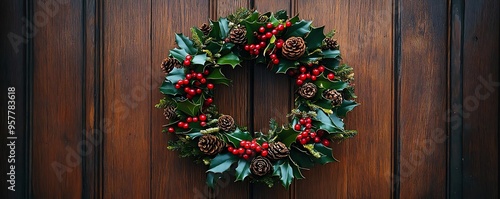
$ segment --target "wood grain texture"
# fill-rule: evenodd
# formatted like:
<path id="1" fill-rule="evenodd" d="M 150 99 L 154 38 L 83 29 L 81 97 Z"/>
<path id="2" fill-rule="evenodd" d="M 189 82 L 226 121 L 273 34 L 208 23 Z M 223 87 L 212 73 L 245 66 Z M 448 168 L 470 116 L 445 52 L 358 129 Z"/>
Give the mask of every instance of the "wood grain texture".
<path id="1" fill-rule="evenodd" d="M 0 183 L 0 196 L 7 198 L 27 198 L 29 185 L 29 161 L 28 146 L 30 140 L 26 124 L 29 120 L 27 114 L 26 102 L 28 101 L 26 76 L 27 77 L 26 53 L 25 52 L 27 43 L 21 41 L 26 37 L 23 33 L 23 26 L 24 6 L 22 1 L 10 1 L 4 3 L 0 9 L 1 21 L 2 27 L 0 30 L 0 47 L 0 90 L 4 96 L 0 97 L 0 128 L 2 132 L 0 139 L 0 145 L 2 148 L 0 154 L 0 172 L 2 175 Z M 15 105 L 14 114 L 8 114 L 8 100 L 7 93 L 9 87 L 15 87 Z M 6 187 L 13 186 L 6 181 L 11 178 L 6 175 L 11 171 L 10 166 L 15 165 L 15 193 Z M 7 139 L 8 136 L 17 137 L 15 148 L 16 153 L 12 156 L 10 148 L 6 145 L 13 141 Z M 8 121 L 15 121 L 15 134 L 8 133 Z M 12 116 L 16 119 L 8 119 L 8 115 Z M 15 155 L 15 162 L 10 162 Z M 10 40 L 18 37 L 22 39 Z"/>
<path id="2" fill-rule="evenodd" d="M 393 130 L 393 116 L 392 112 L 393 104 L 393 83 L 392 30 L 392 1 L 378 1 L 374 2 L 358 1 L 317 1 L 298 2 L 297 7 L 301 18 L 311 19 L 316 26 L 325 25 L 325 30 L 336 29 L 341 52 L 342 52 L 343 62 L 353 66 L 355 73 L 356 92 L 361 105 L 346 117 L 347 129 L 358 129 L 359 135 L 340 144 L 332 144 L 334 156 L 341 162 L 315 167 L 311 172 L 305 172 L 306 179 L 302 181 L 297 181 L 297 187 L 301 187 L 301 191 L 296 191 L 297 198 L 391 198 L 391 179 L 392 149 L 391 141 Z M 316 181 L 325 183 L 320 185 L 311 183 Z"/>
<path id="3" fill-rule="evenodd" d="M 267 133 L 269 129 L 269 122 L 271 118 L 275 119 L 280 125 L 288 123 L 287 114 L 291 112 L 294 97 L 292 91 L 294 88 L 291 82 L 292 80 L 285 74 L 275 74 L 264 64 L 253 65 L 253 131 Z M 293 198 L 292 194 L 294 190 L 295 184 L 293 183 L 287 191 L 278 181 L 272 188 L 268 188 L 266 185 L 260 184 L 253 184 L 252 186 L 253 198 L 271 198 L 282 199 Z M 292 16 L 295 14 L 290 12 L 291 1 L 281 0 L 254 0 L 254 8 L 262 13 L 271 12 L 275 12 L 279 10 L 287 10 L 288 14 Z"/>
<path id="4" fill-rule="evenodd" d="M 400 96 L 399 113 L 399 128 L 401 139 L 400 189 L 400 198 L 446 198 L 446 134 L 447 66 L 447 2 L 401 0 L 401 56 L 400 77 L 401 81 L 400 92 L 395 95 Z"/>
<path id="5" fill-rule="evenodd" d="M 205 183 L 206 173 L 205 175 L 206 166 L 194 164 L 192 159 L 182 158 L 178 157 L 178 152 L 167 150 L 167 146 L 168 140 L 173 139 L 175 136 L 162 133 L 162 125 L 167 123 L 163 114 L 163 110 L 153 109 L 152 118 L 151 160 L 152 174 L 151 178 L 152 190 L 152 198 L 208 198 L 212 196 L 213 192 L 209 191 Z M 189 36 L 191 27 L 196 26 L 208 21 L 209 13 L 209 1 L 174 1 L 152 0 L 152 42 L 151 79 L 152 105 L 156 104 L 164 96 L 157 91 L 164 78 L 160 68 L 161 61 L 169 55 L 169 50 L 176 46 L 174 38 L 174 33 L 182 33 Z"/>
<path id="6" fill-rule="evenodd" d="M 33 116 L 32 173 L 33 197 L 40 198 L 78 198 L 82 196 L 82 159 L 80 155 L 81 148 L 79 144 L 82 138 L 82 119 L 83 114 L 82 105 L 83 57 L 82 28 L 82 2 L 73 1 L 66 4 L 60 4 L 59 10 L 54 17 L 50 17 L 39 5 L 34 8 L 35 13 L 45 13 L 45 26 L 39 28 L 34 41 L 34 52 L 36 52 L 34 59 Z"/>
<path id="7" fill-rule="evenodd" d="M 496 1 L 478 0 L 480 1 L 465 1 L 464 28 L 464 44 L 463 51 L 464 55 L 463 64 L 463 87 L 463 162 L 463 198 L 498 198 L 499 194 L 498 190 L 499 180 L 498 160 L 499 154 L 499 88 L 500 84 L 499 72 L 500 60 L 499 56 L 500 15 L 499 13 L 500 3 Z"/>
<path id="8" fill-rule="evenodd" d="M 104 9 L 104 75 L 104 119 L 110 122 L 104 128 L 105 138 L 104 136 L 103 192 L 104 198 L 149 198 L 151 185 L 151 147 L 151 112 L 153 108 L 150 86 L 151 82 L 151 42 L 150 38 L 151 22 L 151 1 L 130 1 L 104 1 Z"/>

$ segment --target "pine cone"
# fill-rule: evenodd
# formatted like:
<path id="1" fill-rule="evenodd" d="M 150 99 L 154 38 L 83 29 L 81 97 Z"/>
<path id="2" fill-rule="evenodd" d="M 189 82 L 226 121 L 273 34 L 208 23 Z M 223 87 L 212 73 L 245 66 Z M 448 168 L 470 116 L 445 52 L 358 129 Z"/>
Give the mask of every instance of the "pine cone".
<path id="1" fill-rule="evenodd" d="M 340 106 L 342 103 L 343 99 L 342 94 L 335 90 L 327 90 L 326 92 L 325 90 L 324 96 L 327 100 L 331 100 L 333 106 Z"/>
<path id="2" fill-rule="evenodd" d="M 334 50 L 339 48 L 339 46 L 336 39 L 329 38 L 325 38 L 324 40 L 325 44 L 323 47 L 323 49 L 329 49 Z"/>
<path id="3" fill-rule="evenodd" d="M 273 166 L 270 161 L 270 160 L 264 157 L 260 156 L 256 157 L 251 161 L 250 169 L 252 173 L 253 174 L 259 176 L 263 176 L 267 174 L 272 172 Z"/>
<path id="4" fill-rule="evenodd" d="M 164 109 L 164 115 L 166 119 L 167 120 L 168 120 L 172 119 L 176 117 L 176 108 L 177 107 L 173 106 L 170 105 L 165 108 Z"/>
<path id="5" fill-rule="evenodd" d="M 246 44 L 247 40 L 246 35 L 247 32 L 245 28 L 243 27 L 234 27 L 230 32 L 230 33 L 229 37 L 231 42 L 235 44 Z"/>
<path id="6" fill-rule="evenodd" d="M 218 118 L 218 126 L 221 130 L 226 131 L 231 131 L 235 129 L 235 122 L 233 118 L 229 115 L 223 115 Z"/>
<path id="7" fill-rule="evenodd" d="M 214 155 L 222 151 L 224 147 L 225 144 L 224 143 L 222 140 L 215 136 L 210 134 L 207 134 L 200 137 L 198 144 L 199 150 L 208 155 Z"/>
<path id="8" fill-rule="evenodd" d="M 312 83 L 307 83 L 300 87 L 298 91 L 300 95 L 306 99 L 309 99 L 314 97 L 317 91 L 318 90 L 316 85 Z"/>
<path id="9" fill-rule="evenodd" d="M 274 160 L 278 160 L 287 157 L 289 154 L 289 150 L 284 143 L 280 142 L 274 142 L 276 143 L 271 143 L 269 146 L 267 158 Z"/>
<path id="10" fill-rule="evenodd" d="M 205 35 L 209 35 L 210 31 L 211 33 L 212 28 L 209 24 L 203 23 L 201 27 L 200 28 L 200 29 L 203 33 Z"/>
<path id="11" fill-rule="evenodd" d="M 284 43 L 282 49 L 282 55 L 290 60 L 296 60 L 300 58 L 305 52 L 306 48 L 305 41 L 300 37 L 289 37 Z"/>
<path id="12" fill-rule="evenodd" d="M 182 66 L 178 60 L 174 58 L 171 58 L 167 57 L 162 61 L 161 66 L 162 71 L 166 74 L 170 73 L 173 69 L 174 67 L 177 68 L 181 68 Z"/>

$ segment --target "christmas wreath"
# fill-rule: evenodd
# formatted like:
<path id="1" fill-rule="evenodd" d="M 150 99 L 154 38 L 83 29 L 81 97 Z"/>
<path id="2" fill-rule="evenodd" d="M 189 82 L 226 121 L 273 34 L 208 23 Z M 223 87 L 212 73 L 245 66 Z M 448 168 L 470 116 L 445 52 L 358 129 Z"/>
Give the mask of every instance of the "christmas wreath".
<path id="1" fill-rule="evenodd" d="M 311 21 L 302 20 L 297 17 L 289 18 L 284 10 L 273 13 L 261 13 L 251 10 L 241 9 L 233 14 L 191 29 L 191 38 L 176 33 L 175 38 L 178 48 L 171 49 L 168 57 L 161 64 L 161 68 L 166 75 L 165 80 L 159 90 L 165 95 L 155 107 L 164 109 L 164 115 L 169 122 L 164 127 L 164 132 L 175 134 L 177 138 L 168 142 L 168 149 L 179 151 L 181 157 L 193 157 L 196 162 L 208 165 L 207 176 L 207 183 L 211 188 L 226 171 L 238 181 L 248 179 L 252 182 L 262 182 L 271 187 L 277 181 L 287 188 L 294 178 L 303 179 L 302 170 L 311 168 L 316 164 L 324 164 L 336 161 L 329 146 L 332 141 L 343 140 L 353 136 L 358 132 L 346 129 L 342 118 L 356 106 L 353 80 L 353 68 L 341 63 L 339 46 L 333 37 L 335 32 L 324 34 L 324 27 L 313 27 Z M 213 95 L 216 84 L 230 85 L 231 80 L 227 79 L 221 71 L 222 67 L 236 67 L 245 61 L 268 67 L 273 73 L 289 75 L 295 81 L 297 89 L 294 109 L 287 115 L 290 123 L 282 125 L 271 119 L 269 132 L 248 132 L 246 127 L 238 126 L 232 116 L 219 113 L 213 103 Z"/>

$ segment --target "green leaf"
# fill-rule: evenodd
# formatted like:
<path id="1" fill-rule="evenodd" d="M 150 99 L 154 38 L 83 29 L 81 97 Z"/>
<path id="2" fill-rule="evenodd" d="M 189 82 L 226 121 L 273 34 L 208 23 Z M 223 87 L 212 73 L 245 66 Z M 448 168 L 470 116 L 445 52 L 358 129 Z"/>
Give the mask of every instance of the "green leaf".
<path id="1" fill-rule="evenodd" d="M 184 79 L 185 75 L 185 72 L 183 68 L 174 68 L 166 77 L 166 79 L 174 84 L 178 82 L 179 80 Z"/>
<path id="2" fill-rule="evenodd" d="M 236 180 L 234 181 L 239 181 L 239 180 L 243 181 L 246 177 L 250 175 L 251 172 L 249 168 L 250 166 L 250 162 L 243 159 L 241 159 L 238 161 L 238 165 L 235 170 L 236 172 Z"/>
<path id="3" fill-rule="evenodd" d="M 227 18 L 219 18 L 219 23 L 220 33 L 221 39 L 226 38 L 228 36 L 229 30 L 229 20 L 228 22 Z"/>
<path id="4" fill-rule="evenodd" d="M 218 68 L 217 68 L 209 74 L 206 78 L 206 79 L 211 81 L 212 83 L 217 84 L 223 84 L 228 86 L 229 85 L 231 81 L 225 77 L 225 76 L 222 72 L 220 67 Z"/>
<path id="5" fill-rule="evenodd" d="M 201 109 L 201 103 L 194 103 L 190 100 L 186 100 L 178 102 L 177 103 L 177 109 L 191 116 L 194 116 L 198 114 L 196 113 L 199 113 Z"/>
<path id="6" fill-rule="evenodd" d="M 286 73 L 289 69 L 293 69 L 297 68 L 297 66 L 298 62 L 293 61 L 286 59 L 281 59 L 279 64 L 277 66 L 273 67 L 272 71 L 276 73 L 279 73 L 286 74 Z"/>
<path id="7" fill-rule="evenodd" d="M 341 117 L 345 117 L 347 113 L 348 112 L 354 109 L 354 107 L 358 106 L 359 104 L 354 101 L 348 100 L 344 100 L 340 107 L 337 108 L 337 115 Z"/>
<path id="8" fill-rule="evenodd" d="M 240 142 L 243 140 L 252 140 L 252 136 L 249 132 L 245 131 L 241 131 L 240 129 L 236 129 L 234 132 L 230 133 L 223 134 L 227 137 L 227 138 L 229 142 L 230 142 L 237 148 L 241 147 L 240 146 Z"/>
<path id="9" fill-rule="evenodd" d="M 234 68 L 238 65 L 240 64 L 240 60 L 238 56 L 231 52 L 231 53 L 225 55 L 221 57 L 217 60 L 217 64 L 222 65 L 230 65 Z"/>
<path id="10" fill-rule="evenodd" d="M 290 157 L 290 163 L 292 164 L 290 164 L 293 170 L 294 177 L 298 179 L 305 179 L 305 178 L 302 173 L 300 169 L 300 168 L 297 163 L 295 163 Z"/>
<path id="11" fill-rule="evenodd" d="M 316 143 L 314 146 L 314 149 L 322 154 L 320 158 L 315 158 L 315 161 L 321 164 L 325 164 L 336 161 L 337 162 L 339 161 L 333 157 L 331 148 L 327 147 L 320 143 Z"/>
<path id="12" fill-rule="evenodd" d="M 314 165 L 314 163 L 312 159 L 311 158 L 312 156 L 305 151 L 297 148 L 296 146 L 292 146 L 290 152 L 290 156 L 289 156 L 293 161 L 293 162 L 297 163 L 298 166 L 302 168 L 312 168 Z"/>
<path id="13" fill-rule="evenodd" d="M 216 157 L 212 159 L 210 163 L 209 170 L 207 170 L 207 172 L 218 173 L 222 173 L 228 170 L 234 162 L 236 162 L 239 158 L 229 153 L 221 154 L 220 152 Z"/>
<path id="14" fill-rule="evenodd" d="M 324 111 L 320 109 L 316 109 L 317 115 L 315 119 L 316 121 L 313 122 L 313 125 L 319 127 L 317 128 L 322 129 L 327 131 L 330 133 L 338 132 L 342 132 L 342 129 L 336 126 L 334 122 L 331 119 Z"/>
<path id="15" fill-rule="evenodd" d="M 344 131 L 344 126 L 345 126 L 343 121 L 337 116 L 335 112 L 334 113 L 329 115 L 330 118 L 333 123 L 336 127 L 342 131 Z"/>
<path id="16" fill-rule="evenodd" d="M 210 41 L 208 45 L 207 44 L 206 49 L 210 51 L 213 54 L 215 54 L 221 51 L 222 45 L 213 41 Z"/>
<path id="17" fill-rule="evenodd" d="M 280 20 L 286 20 L 288 18 L 287 11 L 285 10 L 280 10 L 275 13 L 274 14 L 275 17 Z"/>
<path id="18" fill-rule="evenodd" d="M 233 43 L 224 43 L 220 51 L 221 54 L 226 54 L 231 53 L 231 49 L 236 45 Z"/>
<path id="19" fill-rule="evenodd" d="M 297 13 L 297 15 L 290 19 L 289 21 L 293 24 L 297 23 L 299 20 L 299 16 Z"/>
<path id="20" fill-rule="evenodd" d="M 195 55 L 197 52 L 197 48 L 193 45 L 194 43 L 187 37 L 186 37 L 181 33 L 177 34 L 176 33 L 175 39 L 177 44 L 180 48 L 185 50 L 188 54 L 193 55 Z"/>
<path id="21" fill-rule="evenodd" d="M 175 49 L 170 50 L 170 56 L 172 56 L 182 63 L 183 62 L 185 58 L 188 54 L 185 50 L 186 49 L 173 48 Z"/>
<path id="22" fill-rule="evenodd" d="M 282 142 L 283 143 L 288 147 L 290 147 L 290 145 L 296 141 L 297 135 L 301 132 L 298 132 L 290 128 L 286 128 L 288 129 L 283 129 L 277 136 L 277 140 Z"/>
<path id="23" fill-rule="evenodd" d="M 264 26 L 264 23 L 255 21 L 254 22 L 244 21 L 243 24 L 245 26 L 247 33 L 246 32 L 247 43 L 255 43 L 255 39 L 256 39 L 253 34 L 256 31 L 262 26 Z"/>
<path id="24" fill-rule="evenodd" d="M 213 189 L 216 182 L 220 177 L 220 174 L 217 174 L 212 172 L 208 172 L 207 175 L 206 182 L 209 187 Z"/>
<path id="25" fill-rule="evenodd" d="M 202 136 L 202 134 L 198 131 L 199 132 L 195 132 L 186 134 L 188 136 L 192 139 Z"/>
<path id="26" fill-rule="evenodd" d="M 308 33 L 310 32 L 310 26 L 312 22 L 313 21 L 308 21 L 302 20 L 292 25 L 291 27 L 287 28 L 287 30 L 284 36 L 286 38 L 293 37 L 291 36 L 299 37 L 303 37 Z"/>
<path id="27" fill-rule="evenodd" d="M 223 39 L 226 37 L 222 37 L 221 34 L 221 29 L 218 21 L 211 21 L 212 30 L 209 34 L 209 38 L 210 37 L 218 39 Z"/>
<path id="28" fill-rule="evenodd" d="M 256 11 L 254 12 L 245 19 L 245 21 L 249 22 L 253 22 L 257 20 L 258 20 L 259 16 L 259 13 Z"/>
<path id="29" fill-rule="evenodd" d="M 340 64 L 340 60 L 336 58 L 337 59 L 324 59 L 320 62 L 325 66 L 326 69 L 330 71 L 335 72 L 335 70 Z"/>
<path id="30" fill-rule="evenodd" d="M 191 29 L 192 39 L 198 48 L 201 49 L 202 46 L 205 41 L 206 37 L 204 37 L 204 35 L 202 31 L 197 27 L 192 27 Z"/>
<path id="31" fill-rule="evenodd" d="M 306 38 L 305 37 L 305 41 L 307 44 L 307 50 L 310 52 L 314 51 L 314 49 L 320 48 L 324 39 L 325 39 L 325 36 L 323 32 L 324 30 L 324 26 L 322 27 L 316 28 L 312 28 L 310 32 Z"/>
<path id="32" fill-rule="evenodd" d="M 332 81 L 328 79 L 321 75 L 320 75 L 315 82 L 316 85 L 321 89 L 327 89 L 342 90 L 348 86 L 348 83 L 341 81 Z"/>
<path id="33" fill-rule="evenodd" d="M 273 174 L 274 176 L 278 176 L 280 179 L 280 181 L 285 188 L 288 189 L 294 177 L 293 168 L 292 168 L 288 159 L 280 160 L 275 164 L 273 168 L 274 170 Z"/>
<path id="34" fill-rule="evenodd" d="M 160 88 L 160 92 L 161 92 L 166 95 L 175 95 L 179 94 L 178 89 L 176 89 L 173 83 L 169 81 L 164 81 Z"/>
<path id="35" fill-rule="evenodd" d="M 272 14 L 269 19 L 270 23 L 274 24 L 272 25 L 276 27 L 280 22 L 276 17 Z"/>
<path id="36" fill-rule="evenodd" d="M 326 58 L 338 58 L 340 55 L 340 51 L 338 50 L 324 50 L 323 52 L 322 50 L 323 57 Z"/>
<path id="37" fill-rule="evenodd" d="M 192 62 L 191 60 L 192 64 L 199 65 L 204 65 L 206 61 L 207 57 L 208 56 L 204 53 L 205 54 L 199 54 L 193 57 Z"/>

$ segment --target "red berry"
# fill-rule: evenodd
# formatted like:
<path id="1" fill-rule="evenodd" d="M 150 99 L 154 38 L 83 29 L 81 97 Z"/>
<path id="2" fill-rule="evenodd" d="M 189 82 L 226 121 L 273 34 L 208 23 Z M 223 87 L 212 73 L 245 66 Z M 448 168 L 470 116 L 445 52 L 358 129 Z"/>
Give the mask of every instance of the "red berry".
<path id="1" fill-rule="evenodd" d="M 303 136 L 300 134 L 298 134 L 296 138 L 299 142 L 301 140 Z"/>
<path id="2" fill-rule="evenodd" d="M 192 89 L 190 89 L 189 92 L 189 94 L 194 96 L 195 94 L 196 96 L 196 90 Z"/>
<path id="3" fill-rule="evenodd" d="M 182 128 L 184 126 L 184 122 L 179 122 L 178 125 L 178 127 Z"/>
<path id="4" fill-rule="evenodd" d="M 266 157 L 268 155 L 268 151 L 267 150 L 263 150 L 261 153 L 261 156 Z"/>
<path id="5" fill-rule="evenodd" d="M 281 42 L 277 42 L 276 45 L 276 47 L 280 49 L 281 47 L 282 49 L 283 43 Z"/>
<path id="6" fill-rule="evenodd" d="M 188 93 L 190 89 L 189 87 L 185 87 L 184 90 L 187 94 Z"/>
<path id="7" fill-rule="evenodd" d="M 236 149 L 235 148 L 232 152 L 233 155 L 238 155 L 239 151 Z"/>
<path id="8" fill-rule="evenodd" d="M 308 77 L 304 74 L 302 74 L 299 76 L 299 80 L 305 81 L 307 78 Z"/>
<path id="9" fill-rule="evenodd" d="M 264 149 L 267 149 L 269 146 L 267 142 L 264 142 L 262 145 L 263 150 Z"/>
<path id="10" fill-rule="evenodd" d="M 321 72 L 323 72 L 325 68 L 324 69 L 324 65 L 323 67 L 322 65 L 318 67 L 318 70 Z"/>
<path id="11" fill-rule="evenodd" d="M 253 44 L 251 44 L 249 48 L 251 49 L 249 50 L 251 50 L 255 49 L 255 45 Z"/>
<path id="12" fill-rule="evenodd" d="M 277 29 L 273 29 L 271 32 L 271 34 L 275 35 L 278 34 L 278 30 Z M 266 34 L 266 36 L 267 36 L 267 35 Z"/>
<path id="13" fill-rule="evenodd" d="M 178 84 L 176 84 L 175 87 L 176 89 L 180 89 L 182 87 Z"/>
<path id="14" fill-rule="evenodd" d="M 254 55 L 258 55 L 259 54 L 259 50 L 258 49 L 254 49 L 253 52 Z"/>
<path id="15" fill-rule="evenodd" d="M 294 127 L 295 130 L 297 131 L 301 130 L 301 125 L 300 124 L 296 124 Z"/>
<path id="16" fill-rule="evenodd" d="M 307 73 L 306 76 L 307 79 L 310 79 L 311 78 L 311 74 L 309 73 Z"/>
<path id="17" fill-rule="evenodd" d="M 316 132 L 318 137 L 322 137 L 324 135 L 324 131 L 322 130 L 320 131 L 318 131 Z"/>
<path id="18" fill-rule="evenodd" d="M 209 75 L 210 74 L 209 70 L 205 70 L 203 74 L 205 75 Z"/>
<path id="19" fill-rule="evenodd" d="M 307 140 L 304 138 L 303 137 L 300 141 L 301 144 L 303 145 L 307 144 Z"/>
<path id="20" fill-rule="evenodd" d="M 301 138 L 305 138 L 308 137 L 309 133 L 306 131 L 304 131 L 299 134 L 303 137 Z"/>
<path id="21" fill-rule="evenodd" d="M 207 88 L 210 89 L 210 90 L 214 88 L 214 85 L 210 83 L 208 85 L 207 83 Z"/>
<path id="22" fill-rule="evenodd" d="M 309 142 L 311 138 L 309 137 L 305 137 L 307 143 L 308 142 Z"/>
<path id="23" fill-rule="evenodd" d="M 283 31 L 284 29 L 284 25 L 283 24 L 279 24 L 277 28 L 279 31 Z"/>
<path id="24" fill-rule="evenodd" d="M 186 74 L 185 78 L 186 76 L 186 80 L 187 78 L 188 80 L 192 78 L 192 75 L 190 74 Z"/>
<path id="25" fill-rule="evenodd" d="M 311 80 L 314 81 L 318 80 L 317 79 L 317 76 L 311 76 Z"/>
<path id="26" fill-rule="evenodd" d="M 308 63 L 307 65 L 308 67 L 312 67 L 313 65 L 313 63 Z"/>
<path id="27" fill-rule="evenodd" d="M 329 73 L 327 77 L 328 77 L 329 80 L 333 80 L 335 76 L 334 75 L 333 73 Z"/>
<path id="28" fill-rule="evenodd" d="M 251 155 L 252 154 L 252 150 L 251 149 L 247 149 L 245 153 L 248 155 Z"/>
<path id="29" fill-rule="evenodd" d="M 265 35 L 267 39 L 269 39 L 274 35 L 270 32 L 267 32 Z"/>
<path id="30" fill-rule="evenodd" d="M 321 139 L 319 137 L 315 137 L 314 140 L 315 143 L 317 143 L 321 142 Z"/>
<path id="31" fill-rule="evenodd" d="M 241 140 L 240 142 L 240 146 L 244 146 L 246 143 L 246 141 L 245 140 Z"/>
<path id="32" fill-rule="evenodd" d="M 277 58 L 276 54 L 271 54 L 270 57 L 272 59 L 276 59 Z"/>
<path id="33" fill-rule="evenodd" d="M 323 138 L 322 143 L 324 146 L 329 146 L 330 145 L 330 141 L 328 139 L 324 139 Z"/>
<path id="34" fill-rule="evenodd" d="M 204 78 L 203 77 L 200 81 L 201 84 L 205 84 L 206 83 L 206 79 Z"/>
<path id="35" fill-rule="evenodd" d="M 318 76 L 320 73 L 321 72 L 317 69 L 313 69 L 312 71 L 312 75 Z"/>
<path id="36" fill-rule="evenodd" d="M 301 73 L 304 73 L 308 70 L 303 66 L 301 66 L 299 70 Z"/>
<path id="37" fill-rule="evenodd" d="M 300 86 L 303 84 L 303 81 L 299 79 L 297 81 L 296 79 L 296 83 L 299 87 Z"/>
<path id="38" fill-rule="evenodd" d="M 267 44 L 263 41 L 262 41 L 258 44 L 262 47 L 265 47 L 266 45 Z"/>
<path id="39" fill-rule="evenodd" d="M 261 26 L 259 29 L 260 34 L 261 33 L 264 33 L 265 32 L 265 28 Z"/>
<path id="40" fill-rule="evenodd" d="M 304 126 L 306 126 L 306 129 L 311 129 L 312 126 L 311 123 L 308 123 Z"/>
<path id="41" fill-rule="evenodd" d="M 190 66 L 191 63 L 190 60 L 184 60 L 183 64 L 186 66 Z"/>
<path id="42" fill-rule="evenodd" d="M 235 149 L 231 146 L 229 146 L 228 149 L 229 152 L 231 152 Z"/>
<path id="43" fill-rule="evenodd" d="M 209 104 L 213 103 L 213 98 L 208 98 L 204 101 Z"/>
<path id="44" fill-rule="evenodd" d="M 199 115 L 199 120 L 202 121 L 206 121 L 207 117 L 206 116 L 202 114 L 203 115 Z"/>
<path id="45" fill-rule="evenodd" d="M 302 126 L 303 125 L 306 123 L 305 119 L 301 118 L 300 120 L 299 118 L 299 122 Z"/>
<path id="46" fill-rule="evenodd" d="M 191 55 L 187 55 L 185 58 L 188 60 L 191 60 L 192 58 L 192 56 Z"/>
<path id="47" fill-rule="evenodd" d="M 189 124 L 188 123 L 184 123 L 183 127 L 184 129 L 188 129 L 189 128 Z"/>
<path id="48" fill-rule="evenodd" d="M 255 47 L 255 49 L 259 50 L 261 48 L 260 44 L 256 44 Z"/>
<path id="49" fill-rule="evenodd" d="M 193 121 L 193 118 L 192 117 L 188 117 L 186 120 L 186 122 L 188 122 L 189 123 Z"/>
<path id="50" fill-rule="evenodd" d="M 198 88 L 197 90 L 196 88 L 196 93 L 199 94 L 203 93 L 202 92 L 202 90 Z"/>
<path id="51" fill-rule="evenodd" d="M 185 96 L 189 99 L 192 99 L 194 97 L 192 95 L 188 94 Z"/>
<path id="52" fill-rule="evenodd" d="M 251 149 L 255 149 L 257 145 L 256 143 L 251 143 L 250 146 Z"/>
<path id="53" fill-rule="evenodd" d="M 250 50 L 250 46 L 249 45 L 245 45 L 244 48 L 247 52 L 248 51 Z"/>
<path id="54" fill-rule="evenodd" d="M 198 81 L 197 81 L 195 82 L 194 83 L 195 86 L 200 86 L 202 84 Z"/>
<path id="55" fill-rule="evenodd" d="M 189 84 L 189 80 L 185 79 L 184 78 L 183 83 L 184 85 L 188 85 Z"/>
<path id="56" fill-rule="evenodd" d="M 263 149 L 259 146 L 256 146 L 255 148 L 255 152 L 260 153 L 262 150 Z"/>
<path id="57" fill-rule="evenodd" d="M 315 138 L 316 137 L 316 133 L 312 132 L 308 135 L 312 138 Z"/>
<path id="58" fill-rule="evenodd" d="M 269 29 L 273 28 L 273 24 L 271 23 L 267 23 L 266 27 Z"/>
<path id="59" fill-rule="evenodd" d="M 243 154 L 245 151 L 245 149 L 241 147 L 238 149 L 238 153 L 241 154 Z"/>
<path id="60" fill-rule="evenodd" d="M 259 39 L 263 41 L 267 39 L 266 35 L 264 34 L 260 36 Z"/>
<path id="61" fill-rule="evenodd" d="M 311 123 L 312 122 L 311 118 L 306 118 L 306 123 Z"/>
<path id="62" fill-rule="evenodd" d="M 184 84 L 184 81 L 182 80 L 178 80 L 177 84 L 182 85 Z"/>
<path id="63" fill-rule="evenodd" d="M 174 133 L 175 131 L 176 130 L 172 127 L 169 127 L 168 130 L 169 133 Z"/>
<path id="64" fill-rule="evenodd" d="M 286 27 L 289 27 L 293 24 L 289 21 L 286 22 Z"/>
<path id="65" fill-rule="evenodd" d="M 199 73 L 197 75 L 196 73 L 196 77 L 199 81 L 200 80 L 203 78 L 203 74 Z"/>
<path id="66" fill-rule="evenodd" d="M 192 118 L 193 122 L 198 122 L 198 117 L 194 116 L 196 117 L 193 117 L 193 120 Z"/>
<path id="67" fill-rule="evenodd" d="M 248 142 L 246 142 L 244 146 L 245 149 L 250 149 L 250 143 Z"/>
<path id="68" fill-rule="evenodd" d="M 279 62 L 279 59 L 274 59 L 272 60 L 273 64 L 277 65 L 278 63 L 279 65 L 280 60 Z"/>
<path id="69" fill-rule="evenodd" d="M 245 160 L 248 160 L 249 159 L 249 155 L 245 154 L 242 156 Z"/>

